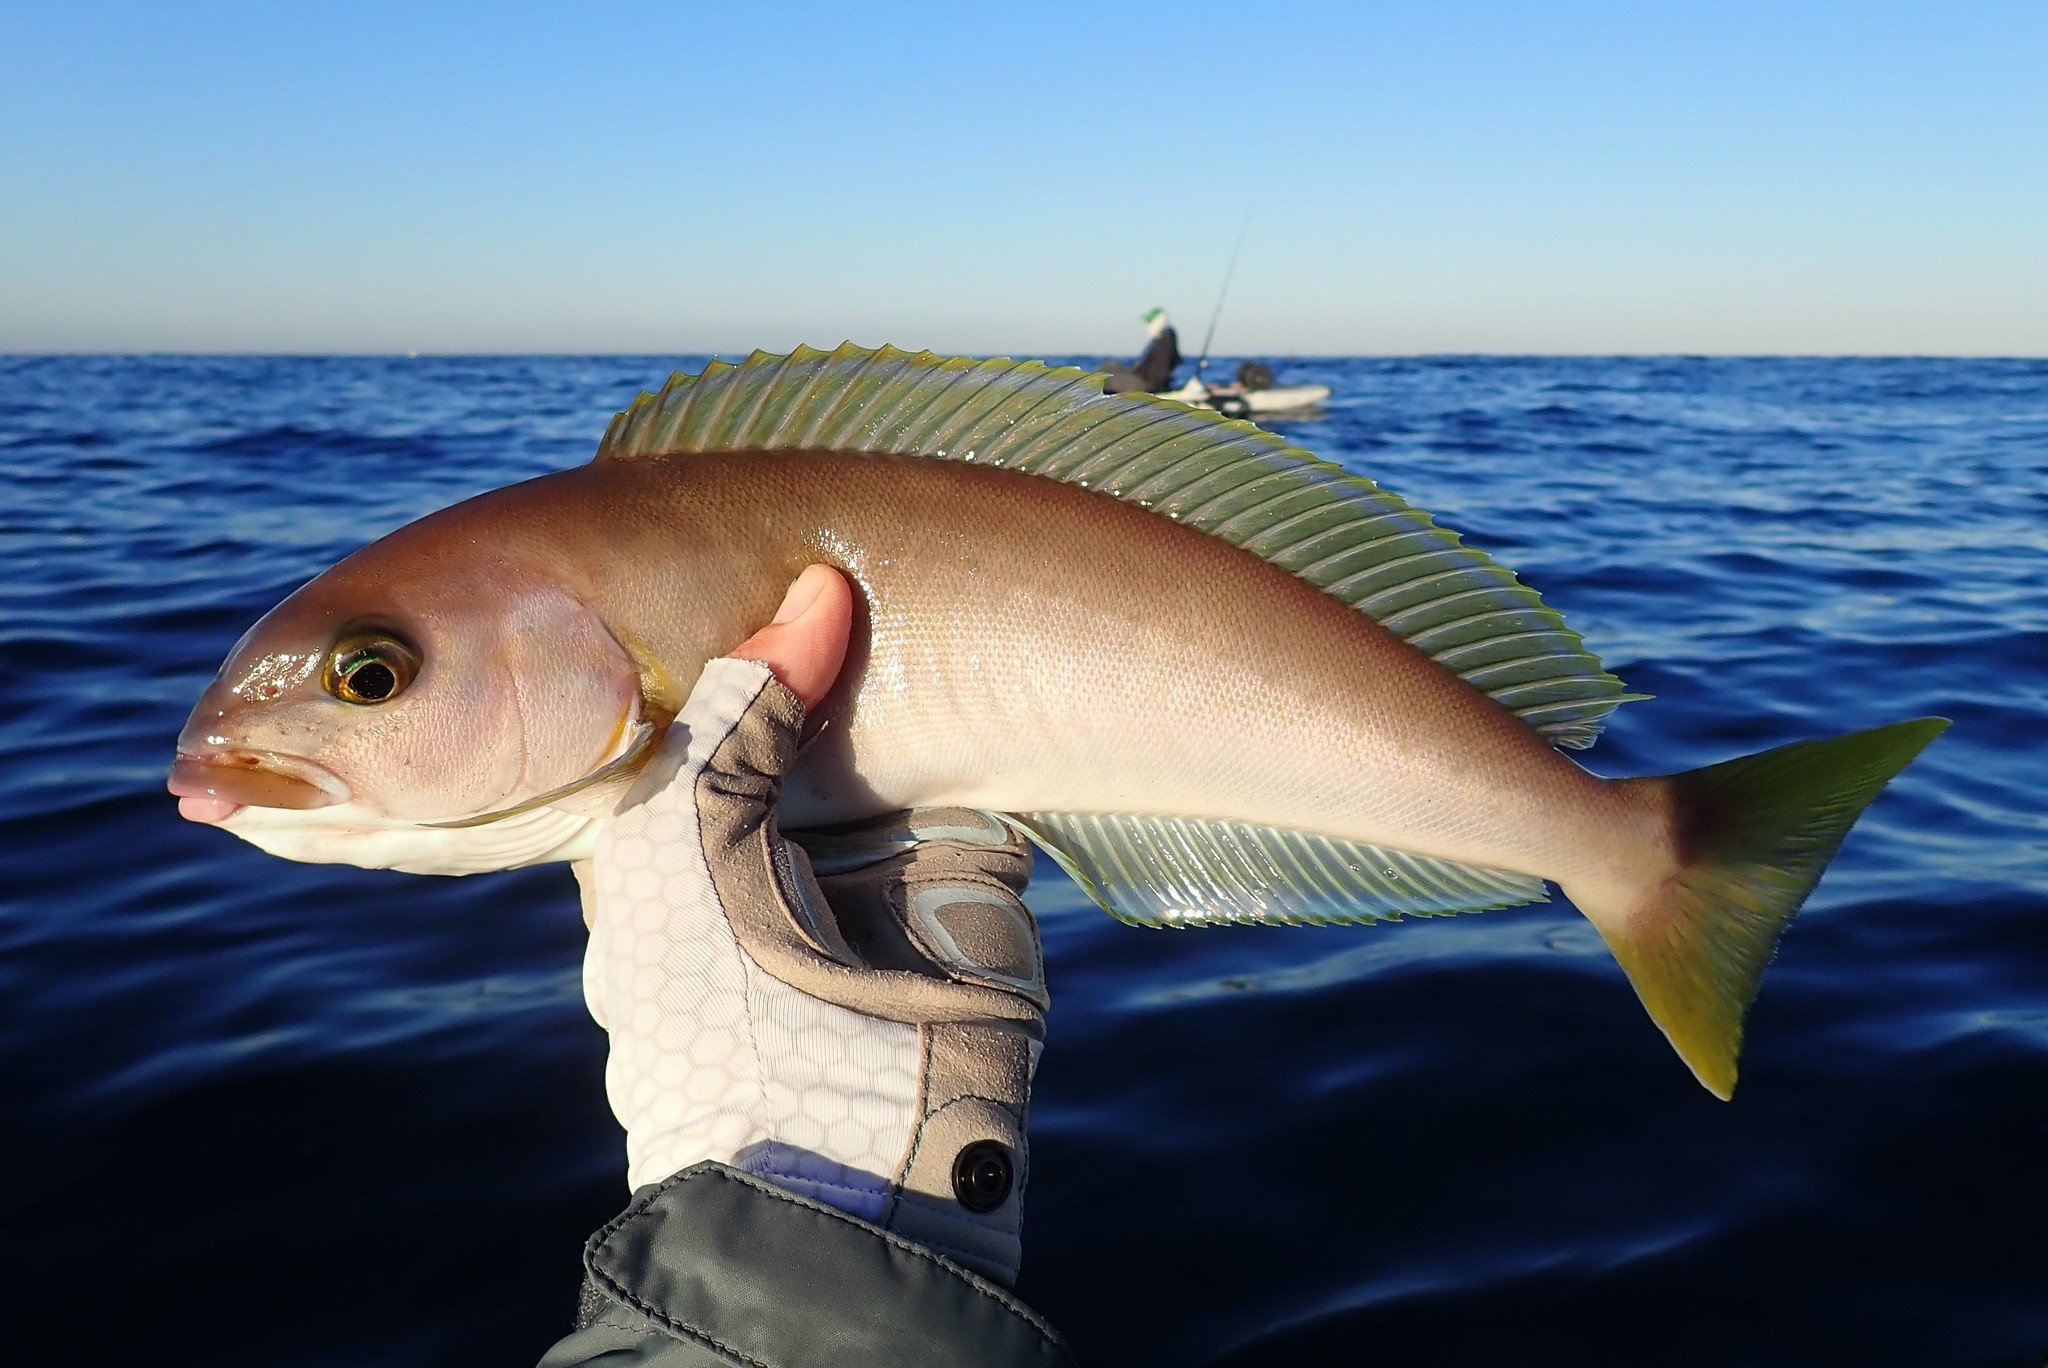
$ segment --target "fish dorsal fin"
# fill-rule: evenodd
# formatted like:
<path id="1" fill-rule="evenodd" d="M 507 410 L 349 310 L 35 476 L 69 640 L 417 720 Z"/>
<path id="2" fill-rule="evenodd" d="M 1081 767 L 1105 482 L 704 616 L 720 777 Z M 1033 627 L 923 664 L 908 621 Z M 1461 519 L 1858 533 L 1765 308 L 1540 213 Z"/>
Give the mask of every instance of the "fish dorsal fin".
<path id="1" fill-rule="evenodd" d="M 1233 822 L 1177 818 L 1031 813 L 1012 817 L 1094 900 L 1121 920 L 1148 926 L 1185 927 L 1235 923 L 1292 924 L 1367 923 L 1484 910 L 1544 900 L 1548 892 L 1540 879 L 1295 831 Z"/>
<path id="2" fill-rule="evenodd" d="M 713 361 L 698 377 L 678 373 L 656 394 L 643 394 L 611 423 L 597 454 L 599 461 L 719 451 L 795 449 L 924 456 L 1004 467 L 1103 492 L 1214 535 L 1297 575 L 1366 614 L 1563 746 L 1590 746 L 1611 709 L 1632 698 L 1557 614 L 1509 571 L 1388 491 L 1246 422 L 1148 395 L 1105 394 L 1100 373 L 1027 361 L 956 358 L 845 345 L 830 353 L 802 347 L 786 356 L 757 352 L 739 365 Z"/>

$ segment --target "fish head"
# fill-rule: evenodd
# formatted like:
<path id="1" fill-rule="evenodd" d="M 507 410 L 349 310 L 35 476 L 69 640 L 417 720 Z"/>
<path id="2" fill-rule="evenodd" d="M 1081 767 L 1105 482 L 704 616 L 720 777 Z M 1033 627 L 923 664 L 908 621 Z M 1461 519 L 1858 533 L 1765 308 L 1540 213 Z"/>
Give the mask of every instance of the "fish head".
<path id="1" fill-rule="evenodd" d="M 482 550 L 472 538 L 425 539 L 394 534 L 314 579 L 259 620 L 234 646 L 181 732 L 169 786 L 187 819 L 219 826 L 285 858 L 434 872 L 471 872 L 578 855 L 576 844 L 598 809 L 588 794 L 557 807 L 533 804 L 618 762 L 646 734 L 639 669 L 599 616 L 570 586 L 515 557 Z"/>

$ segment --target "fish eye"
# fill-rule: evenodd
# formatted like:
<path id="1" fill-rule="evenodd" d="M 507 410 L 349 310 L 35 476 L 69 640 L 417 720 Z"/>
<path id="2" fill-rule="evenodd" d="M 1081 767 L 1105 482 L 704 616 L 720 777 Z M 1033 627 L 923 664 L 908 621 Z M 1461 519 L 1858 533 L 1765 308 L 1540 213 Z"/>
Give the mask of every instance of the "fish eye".
<path id="1" fill-rule="evenodd" d="M 327 691 L 342 702 L 365 706 L 386 702 L 401 694 L 417 674 L 417 654 L 404 643 L 383 635 L 346 639 L 337 645 L 330 659 L 325 681 Z"/>

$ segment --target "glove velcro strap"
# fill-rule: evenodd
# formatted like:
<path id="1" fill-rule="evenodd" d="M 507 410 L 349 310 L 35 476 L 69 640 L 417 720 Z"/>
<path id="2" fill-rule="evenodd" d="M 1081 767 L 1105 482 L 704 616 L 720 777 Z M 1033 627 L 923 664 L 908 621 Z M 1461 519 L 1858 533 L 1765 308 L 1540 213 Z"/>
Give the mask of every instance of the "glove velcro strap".
<path id="1" fill-rule="evenodd" d="M 924 1096 L 922 1111 L 895 1194 L 881 1224 L 1006 1284 L 1014 1278 L 1020 1257 L 1022 1199 L 1029 1175 L 1024 1113 L 1035 1057 L 1035 1042 L 1020 1031 L 991 1025 L 943 1024 L 922 1028 Z M 977 1158 L 998 1171 L 1004 1190 L 993 1204 L 976 1201 L 972 1211 L 961 1203 L 975 1193 L 963 1191 L 962 1163 Z"/>

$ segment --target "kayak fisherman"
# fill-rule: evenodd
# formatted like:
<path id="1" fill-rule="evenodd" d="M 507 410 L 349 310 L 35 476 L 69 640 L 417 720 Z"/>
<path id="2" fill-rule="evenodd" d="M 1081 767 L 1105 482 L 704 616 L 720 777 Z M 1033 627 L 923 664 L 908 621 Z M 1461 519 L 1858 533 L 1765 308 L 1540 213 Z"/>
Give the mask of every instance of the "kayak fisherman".
<path id="1" fill-rule="evenodd" d="M 1163 308 L 1152 308 L 1141 317 L 1151 335 L 1148 345 L 1135 365 L 1128 366 L 1115 360 L 1105 361 L 1100 368 L 1109 376 L 1105 389 L 1110 393 L 1137 392 L 1161 392 L 1174 388 L 1174 372 L 1183 360 L 1177 345 L 1177 334 Z"/>

